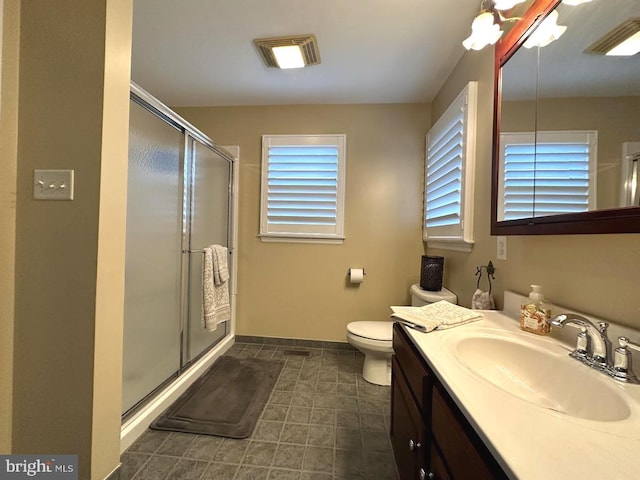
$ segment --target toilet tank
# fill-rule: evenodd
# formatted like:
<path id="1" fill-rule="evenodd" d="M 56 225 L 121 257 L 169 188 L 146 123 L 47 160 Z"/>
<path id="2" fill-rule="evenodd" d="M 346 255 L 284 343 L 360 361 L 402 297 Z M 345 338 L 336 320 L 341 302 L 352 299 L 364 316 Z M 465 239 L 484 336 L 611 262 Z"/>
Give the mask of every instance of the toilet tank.
<path id="1" fill-rule="evenodd" d="M 419 284 L 413 284 L 410 289 L 411 301 L 412 306 L 422 306 L 427 304 L 436 302 L 441 300 L 445 300 L 453 304 L 457 304 L 457 295 L 445 288 L 443 288 L 439 291 L 427 291 L 420 288 Z"/>

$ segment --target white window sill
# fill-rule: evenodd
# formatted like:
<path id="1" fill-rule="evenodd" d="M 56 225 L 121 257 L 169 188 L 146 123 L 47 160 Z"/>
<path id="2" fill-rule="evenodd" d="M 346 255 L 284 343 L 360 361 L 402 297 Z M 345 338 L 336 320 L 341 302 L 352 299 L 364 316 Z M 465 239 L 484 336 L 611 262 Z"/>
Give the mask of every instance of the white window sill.
<path id="1" fill-rule="evenodd" d="M 345 237 L 341 236 L 306 236 L 286 235 L 264 234 L 260 234 L 259 237 L 262 242 L 298 243 L 330 244 L 343 244 Z"/>
<path id="2" fill-rule="evenodd" d="M 426 241 L 428 248 L 456 251 L 470 253 L 472 250 L 474 242 L 472 241 L 465 240 L 461 238 L 432 238 L 423 239 Z"/>

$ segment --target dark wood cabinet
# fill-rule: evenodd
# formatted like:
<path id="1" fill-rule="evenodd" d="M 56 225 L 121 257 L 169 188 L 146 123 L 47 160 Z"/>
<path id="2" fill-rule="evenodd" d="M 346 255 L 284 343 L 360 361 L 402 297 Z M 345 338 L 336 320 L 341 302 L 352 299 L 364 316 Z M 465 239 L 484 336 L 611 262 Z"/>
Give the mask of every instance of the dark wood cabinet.
<path id="1" fill-rule="evenodd" d="M 425 458 L 424 454 L 426 442 L 426 429 L 422 417 L 422 412 L 418 409 L 406 382 L 401 380 L 397 381 L 392 381 L 392 391 L 391 398 L 392 406 L 391 435 L 396 463 L 401 479 L 411 479 L 418 478 L 417 474 L 420 468 L 425 468 Z M 402 375 L 397 360 L 392 358 L 392 377 Z"/>
<path id="2" fill-rule="evenodd" d="M 503 471 L 429 367 L 405 331 L 399 324 L 395 324 L 393 339 L 394 353 L 392 364 L 391 425 L 390 435 L 400 480 L 501 480 L 507 478 Z"/>

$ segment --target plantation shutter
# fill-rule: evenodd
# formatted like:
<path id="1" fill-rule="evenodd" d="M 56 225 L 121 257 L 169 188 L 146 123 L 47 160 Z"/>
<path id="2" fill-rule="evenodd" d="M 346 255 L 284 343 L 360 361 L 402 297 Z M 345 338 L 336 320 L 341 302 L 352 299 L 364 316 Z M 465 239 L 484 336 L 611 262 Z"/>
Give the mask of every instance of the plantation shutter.
<path id="1" fill-rule="evenodd" d="M 442 226 L 459 225 L 461 221 L 462 156 L 463 150 L 464 108 L 457 107 L 436 130 L 432 129 L 428 135 L 426 179 L 426 211 L 425 224 L 426 228 Z"/>
<path id="2" fill-rule="evenodd" d="M 477 82 L 469 82 L 465 88 L 451 104 L 427 134 L 425 169 L 424 225 L 424 238 L 431 247 L 463 251 L 470 251 L 473 243 L 473 199 L 474 193 L 477 103 Z"/>
<path id="3" fill-rule="evenodd" d="M 261 227 L 261 235 L 325 238 L 330 237 L 342 237 L 343 229 L 344 151 L 344 136 L 324 136 L 263 136 L 263 181 Z"/>
<path id="4" fill-rule="evenodd" d="M 534 133 L 501 133 L 501 150 L 503 157 L 504 210 L 502 219 L 507 220 L 570 213 L 585 212 L 595 205 L 595 188 L 593 172 L 595 165 L 595 132 L 537 132 L 537 142 L 534 142 Z"/>

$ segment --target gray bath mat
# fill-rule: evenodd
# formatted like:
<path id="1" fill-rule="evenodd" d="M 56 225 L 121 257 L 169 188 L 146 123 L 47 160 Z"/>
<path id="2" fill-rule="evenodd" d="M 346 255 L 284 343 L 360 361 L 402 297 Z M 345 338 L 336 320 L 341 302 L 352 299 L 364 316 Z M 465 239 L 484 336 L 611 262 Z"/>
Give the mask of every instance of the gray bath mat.
<path id="1" fill-rule="evenodd" d="M 234 438 L 245 438 L 251 435 L 262 411 L 276 382 L 284 363 L 276 360 L 254 359 L 239 359 L 227 356 L 223 356 L 208 370 L 158 418 L 150 425 L 151 429 L 220 436 Z"/>

